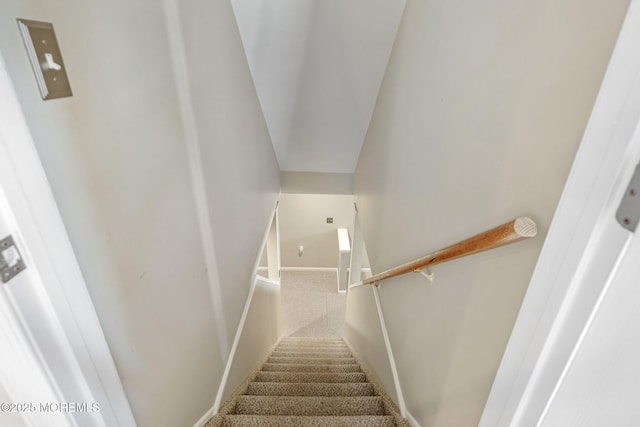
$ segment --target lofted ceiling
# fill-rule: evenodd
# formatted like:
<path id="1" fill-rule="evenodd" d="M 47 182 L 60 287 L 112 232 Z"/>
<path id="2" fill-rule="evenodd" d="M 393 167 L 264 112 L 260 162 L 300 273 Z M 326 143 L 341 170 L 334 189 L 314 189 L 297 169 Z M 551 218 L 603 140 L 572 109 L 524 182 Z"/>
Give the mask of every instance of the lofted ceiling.
<path id="1" fill-rule="evenodd" d="M 404 9 L 405 0 L 231 0 L 251 71 L 281 171 L 353 173 L 375 104 L 379 89 Z"/>

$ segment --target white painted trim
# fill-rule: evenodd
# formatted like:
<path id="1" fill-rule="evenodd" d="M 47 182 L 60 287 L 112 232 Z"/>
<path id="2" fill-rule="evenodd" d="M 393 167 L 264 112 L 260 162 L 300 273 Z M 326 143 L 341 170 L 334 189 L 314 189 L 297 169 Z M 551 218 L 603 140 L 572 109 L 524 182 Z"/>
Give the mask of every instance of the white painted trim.
<path id="1" fill-rule="evenodd" d="M 349 238 L 348 229 L 344 228 L 338 228 L 337 230 L 338 242 L 339 252 L 342 253 L 348 253 L 352 250 L 351 249 Z"/>
<path id="2" fill-rule="evenodd" d="M 75 392 L 101 404 L 101 411 L 91 417 L 95 425 L 135 426 L 135 421 L 98 318 L 57 206 L 1 54 L 0 56 L 0 149 L 3 162 L 0 172 L 4 192 L 19 234 L 16 239 L 23 244 L 23 254 L 31 265 L 24 274 L 32 274 L 40 301 L 47 309 L 43 313 L 35 300 L 32 306 L 24 302 L 17 307 L 18 311 L 35 313 L 31 318 L 44 323 L 36 330 L 27 331 L 40 349 L 42 368 L 51 373 L 53 380 L 62 375 L 72 377 L 78 388 Z M 60 364 L 49 371 L 46 358 L 55 357 Z"/>
<path id="3" fill-rule="evenodd" d="M 421 427 L 420 423 L 416 420 L 414 416 L 407 410 L 406 411 L 406 419 L 412 426 L 413 427 Z"/>
<path id="4" fill-rule="evenodd" d="M 279 222 L 278 208 L 279 204 L 279 200 L 277 200 L 270 216 L 270 222 L 266 230 L 266 231 L 259 255 L 254 266 L 254 276 L 260 268 L 259 264 L 265 251 L 267 252 L 267 268 L 268 276 L 273 276 L 272 280 L 280 280 L 281 273 L 280 264 L 280 245 Z"/>
<path id="5" fill-rule="evenodd" d="M 337 272 L 339 268 L 327 267 L 281 267 L 282 272 L 283 271 L 315 271 L 322 272 L 333 271 Z"/>
<path id="6" fill-rule="evenodd" d="M 404 417 L 412 426 L 413 427 L 421 427 L 420 423 L 419 423 L 411 413 L 405 408 L 405 413 Z M 351 351 L 353 352 L 354 347 L 346 337 L 343 337 L 343 339 Z M 366 368 L 375 374 L 375 372 L 370 368 L 372 367 L 367 366 Z M 376 381 L 377 381 L 379 386 L 382 387 L 382 386 L 377 378 Z M 388 394 L 386 390 L 383 391 Z M 395 383 L 394 386 L 396 386 Z M 357 352 L 356 355 L 357 357 Z"/>
<path id="7" fill-rule="evenodd" d="M 378 288 L 374 286 L 373 291 L 378 315 L 387 353 L 396 391 L 400 412 L 403 418 L 407 418 L 407 411 L 397 369 L 389 336 L 385 321 L 380 299 Z"/>
<path id="8" fill-rule="evenodd" d="M 175 75 L 176 89 L 187 151 L 191 181 L 207 270 L 207 277 L 211 294 L 220 354 L 223 361 L 228 359 L 229 349 L 223 302 L 212 227 L 210 221 L 211 219 L 200 150 L 200 140 L 194 116 L 190 89 L 188 65 L 184 44 L 182 28 L 177 0 L 163 0 L 165 18 L 170 48 L 172 67 Z"/>
<path id="9" fill-rule="evenodd" d="M 628 234 L 613 222 L 613 214 L 639 157 L 640 144 L 634 144 L 640 122 L 640 57 L 636 54 L 640 38 L 640 2 L 632 1 L 588 125 L 554 217 L 480 422 L 479 427 L 536 426 L 541 422 L 565 373 L 606 288 L 607 278 L 613 270 L 628 240 Z"/>
<path id="10" fill-rule="evenodd" d="M 281 279 L 281 246 L 280 231 L 279 212 L 278 207 L 279 209 L 279 198 L 274 209 L 274 214 L 276 229 L 276 244 L 277 264 L 279 280 Z"/>
<path id="11" fill-rule="evenodd" d="M 255 276 L 257 280 L 263 283 L 279 287 L 281 286 L 280 282 L 266 278 L 266 277 L 259 275 L 257 275 Z"/>
<path id="12" fill-rule="evenodd" d="M 266 247 L 267 247 L 269 236 L 270 231 L 275 218 L 276 220 L 276 227 L 277 225 L 279 199 L 274 204 L 271 215 L 269 216 L 269 220 L 261 242 L 260 249 L 252 271 L 252 276 L 256 276 L 265 277 L 258 274 L 258 270 L 266 270 L 268 274 L 268 267 L 261 267 L 259 265 Z M 277 230 L 276 234 L 278 258 L 279 258 L 279 231 Z"/>
<path id="13" fill-rule="evenodd" d="M 0 366 L 0 387 L 4 388 L 11 402 L 63 402 L 64 398 L 52 374 L 37 347 L 32 345 L 34 340 L 29 330 L 24 328 L 24 322 L 15 307 L 10 294 L 10 287 L 2 285 L 0 289 L 0 346 L 3 356 Z M 65 427 L 78 425 L 68 414 L 62 413 L 43 414 L 38 411 L 26 411 L 15 415 L 29 426 L 48 425 Z M 0 190 L 0 213 L 4 218 L 2 208 L 5 201 Z M 20 275 L 29 274 L 31 268 L 27 266 L 28 270 Z"/>
<path id="14" fill-rule="evenodd" d="M 337 288 L 338 292 L 344 291 L 348 290 L 349 278 L 349 271 L 352 254 L 351 251 L 350 239 L 348 229 L 344 228 L 337 228 L 339 256 L 338 261 L 338 279 Z"/>
<path id="15" fill-rule="evenodd" d="M 242 335 L 253 296 L 260 276 L 256 276 L 253 281 L 249 292 L 234 339 L 229 356 L 227 360 L 224 372 L 220 382 L 212 410 L 212 413 L 215 414 L 219 411 L 231 368 L 233 363 L 239 342 Z"/>
<path id="16" fill-rule="evenodd" d="M 211 408 L 207 410 L 203 416 L 195 423 L 193 427 L 204 427 L 213 416 L 215 414 L 214 409 L 212 406 Z"/>
<path id="17" fill-rule="evenodd" d="M 363 286 L 372 286 L 374 285 L 366 284 L 365 284 L 361 281 L 350 285 L 349 285 L 348 289 L 351 289 Z"/>
<path id="18" fill-rule="evenodd" d="M 338 289 L 338 294 L 345 295 L 347 294 L 347 290 L 342 290 Z"/>

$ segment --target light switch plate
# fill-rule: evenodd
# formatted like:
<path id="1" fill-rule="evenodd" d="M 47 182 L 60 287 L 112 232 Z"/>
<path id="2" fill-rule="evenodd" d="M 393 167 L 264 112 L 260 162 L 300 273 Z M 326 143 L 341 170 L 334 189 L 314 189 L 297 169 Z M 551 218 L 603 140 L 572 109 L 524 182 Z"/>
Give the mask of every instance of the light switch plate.
<path id="1" fill-rule="evenodd" d="M 43 22 L 22 19 L 18 19 L 18 24 L 36 79 L 41 95 L 44 100 L 72 96 L 70 85 L 62 57 L 52 24 Z"/>

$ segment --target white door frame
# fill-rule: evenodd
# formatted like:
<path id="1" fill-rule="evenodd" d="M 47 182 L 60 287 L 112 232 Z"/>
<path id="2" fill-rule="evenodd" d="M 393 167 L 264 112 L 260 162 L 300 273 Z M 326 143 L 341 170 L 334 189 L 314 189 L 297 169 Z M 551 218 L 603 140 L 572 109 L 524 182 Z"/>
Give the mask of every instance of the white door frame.
<path id="1" fill-rule="evenodd" d="M 578 349 L 621 258 L 626 251 L 631 234 L 616 223 L 614 215 L 640 157 L 640 57 L 636 48 L 640 43 L 640 3 L 632 0 L 581 144 L 554 217 L 480 422 L 480 427 L 536 426 L 541 423 Z"/>
<path id="2" fill-rule="evenodd" d="M 14 222 L 16 239 L 28 264 L 27 268 L 37 282 L 34 286 L 41 303 L 29 299 L 15 300 L 14 308 L 23 318 L 23 328 L 28 340 L 40 356 L 39 361 L 44 372 L 49 372 L 53 387 L 58 389 L 62 396 L 82 396 L 100 404 L 100 410 L 91 417 L 91 424 L 98 426 L 135 426 L 135 421 L 92 302 L 21 109 L 3 58 L 0 52 L 0 187 L 7 201 L 7 207 Z M 70 419 L 76 423 L 81 419 L 80 425 L 87 425 L 87 417 L 71 414 Z M 49 310 L 42 310 L 43 300 Z"/>

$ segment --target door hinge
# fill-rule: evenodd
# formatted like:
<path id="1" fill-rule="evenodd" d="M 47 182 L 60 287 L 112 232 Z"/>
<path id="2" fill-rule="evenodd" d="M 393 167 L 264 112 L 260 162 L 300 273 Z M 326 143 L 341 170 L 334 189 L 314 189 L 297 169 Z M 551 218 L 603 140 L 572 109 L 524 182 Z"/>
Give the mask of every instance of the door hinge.
<path id="1" fill-rule="evenodd" d="M 2 283 L 6 283 L 26 268 L 22 257 L 11 235 L 0 240 L 0 276 Z"/>
<path id="2" fill-rule="evenodd" d="M 634 233 L 640 219 L 640 164 L 638 164 L 626 190 L 616 214 L 616 219 L 622 227 Z"/>

